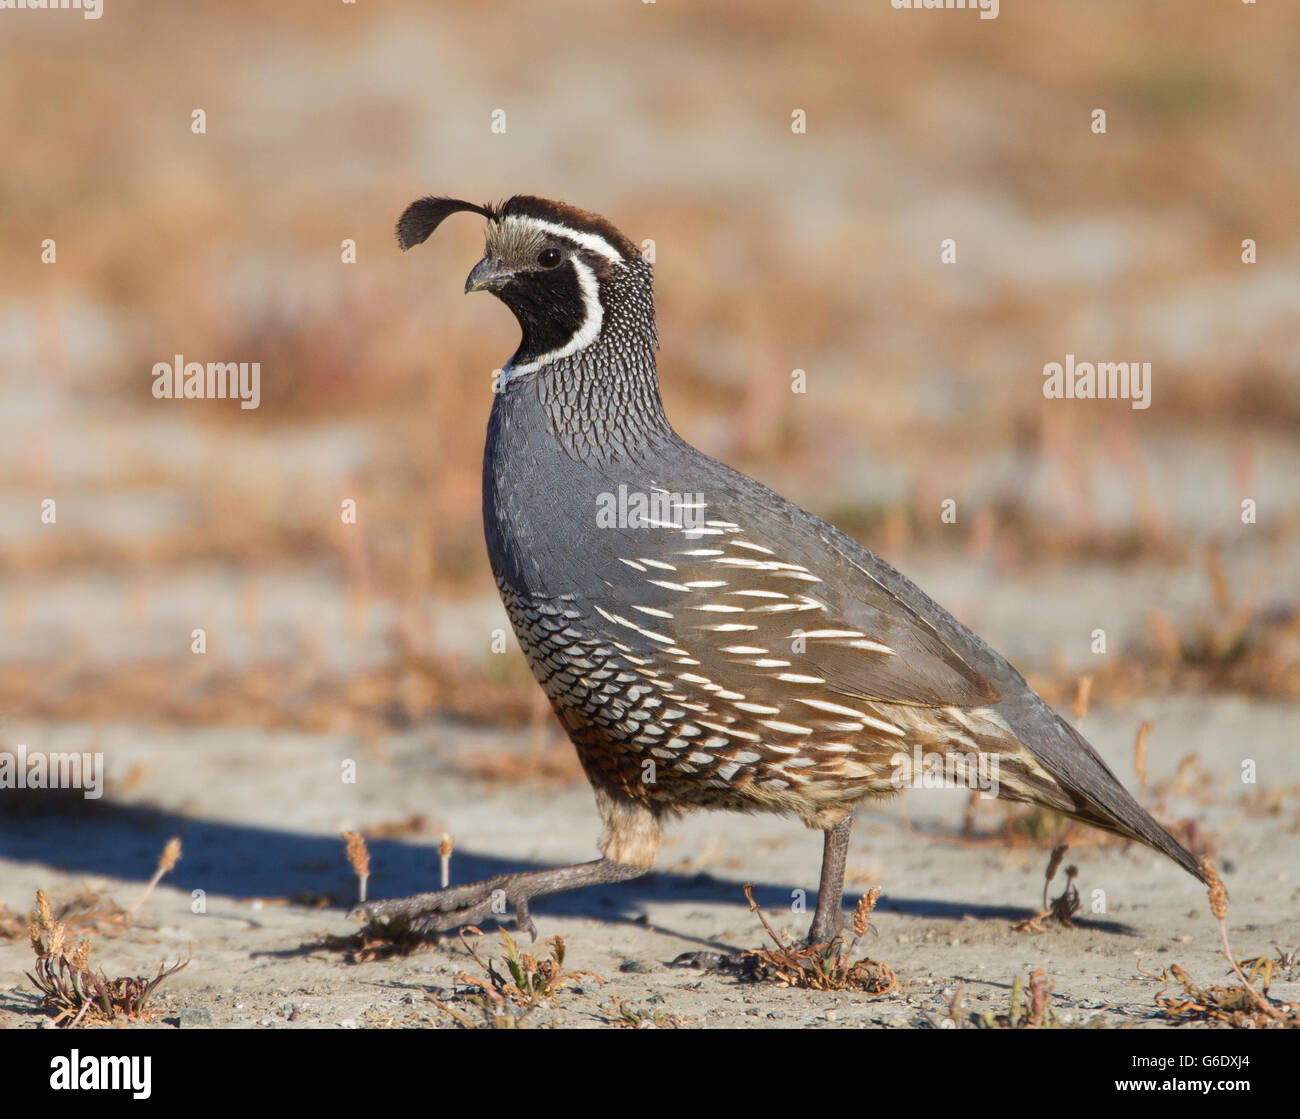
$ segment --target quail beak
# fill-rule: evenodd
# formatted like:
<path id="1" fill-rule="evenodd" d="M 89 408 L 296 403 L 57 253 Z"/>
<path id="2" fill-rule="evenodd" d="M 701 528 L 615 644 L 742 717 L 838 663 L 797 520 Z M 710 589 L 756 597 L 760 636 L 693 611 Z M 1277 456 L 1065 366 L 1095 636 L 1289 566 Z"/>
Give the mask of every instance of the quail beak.
<path id="1" fill-rule="evenodd" d="M 466 280 L 465 294 L 484 290 L 498 292 L 513 278 L 513 274 L 501 262 L 485 256 L 473 269 Z"/>

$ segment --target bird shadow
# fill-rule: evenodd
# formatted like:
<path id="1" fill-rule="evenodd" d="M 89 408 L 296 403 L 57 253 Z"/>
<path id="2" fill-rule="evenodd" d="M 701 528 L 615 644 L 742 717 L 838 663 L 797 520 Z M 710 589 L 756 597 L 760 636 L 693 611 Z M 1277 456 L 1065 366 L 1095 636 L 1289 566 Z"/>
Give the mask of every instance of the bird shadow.
<path id="1" fill-rule="evenodd" d="M 245 899 L 329 900 L 338 913 L 351 907 L 356 888 L 341 838 L 182 815 L 147 806 L 29 793 L 25 796 L 8 795 L 0 819 L 0 850 L 8 859 L 42 865 L 70 874 L 144 882 L 150 879 L 165 841 L 180 837 L 185 854 L 165 878 L 170 888 Z M 655 872 L 617 885 L 597 886 L 540 898 L 533 908 L 540 915 L 645 924 L 644 905 L 647 900 L 735 904 L 743 901 L 744 878 L 720 878 L 708 873 Z M 370 897 L 400 897 L 436 889 L 439 883 L 438 840 L 368 839 L 371 858 Z M 886 895 L 877 910 L 954 923 L 965 918 L 1014 922 L 1033 916 L 1032 909 Z M 457 847 L 453 861 L 454 881 L 464 883 L 508 872 L 541 869 L 549 864 Z M 755 902 L 773 912 L 789 909 L 793 890 L 790 883 L 753 882 Z M 1131 935 L 1133 930 L 1114 922 L 1089 922 L 1089 929 Z M 672 933 L 686 940 L 709 944 L 685 933 Z M 807 906 L 815 905 L 815 890 L 807 891 Z"/>

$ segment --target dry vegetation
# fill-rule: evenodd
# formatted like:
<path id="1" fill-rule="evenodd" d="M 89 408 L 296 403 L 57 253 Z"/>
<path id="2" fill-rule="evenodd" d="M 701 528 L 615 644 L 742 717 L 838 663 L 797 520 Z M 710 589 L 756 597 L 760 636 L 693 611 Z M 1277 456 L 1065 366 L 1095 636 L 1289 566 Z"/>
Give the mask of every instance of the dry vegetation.
<path id="1" fill-rule="evenodd" d="M 188 964 L 188 959 L 171 966 L 160 964 L 156 975 L 111 978 L 101 969 L 96 973 L 89 965 L 94 935 L 121 936 L 135 927 L 135 914 L 156 886 L 181 857 L 181 841 L 173 839 L 166 844 L 154 874 L 134 904 L 124 910 L 111 899 L 94 892 L 83 892 L 52 907 L 44 891 L 37 890 L 35 908 L 21 919 L 0 902 L 0 937 L 16 938 L 24 927 L 36 958 L 34 971 L 25 975 L 41 994 L 40 1007 L 50 1013 L 55 1026 L 63 1028 L 112 1022 L 121 1017 L 131 1020 L 150 1020 L 156 1012 L 151 1003 L 159 985 Z"/>
<path id="2" fill-rule="evenodd" d="M 15 533 L 0 552 L 6 620 L 30 651 L 0 673 L 0 706 L 18 719 L 140 719 L 382 733 L 438 710 L 520 726 L 534 718 L 532 684 L 518 658 L 450 654 L 429 630 L 444 601 L 491 593 L 478 524 L 478 465 L 491 376 L 512 343 L 507 318 L 429 289 L 477 251 L 479 231 L 457 224 L 418 262 L 390 247 L 393 213 L 420 190 L 552 190 L 608 212 L 636 234 L 658 239 L 667 403 L 683 432 L 812 505 L 900 563 L 935 549 L 990 563 L 1002 574 L 1058 562 L 1186 564 L 1219 539 L 1230 579 L 1238 541 L 1179 523 L 1159 445 L 1205 442 L 1244 493 L 1261 481 L 1265 440 L 1300 429 L 1300 380 L 1284 358 L 1296 321 L 1258 286 L 1250 326 L 1238 330 L 1241 229 L 1268 240 L 1270 267 L 1288 259 L 1294 122 L 1271 91 L 1292 72 L 1284 43 L 1294 14 L 1201 11 L 1171 44 L 1155 12 L 1097 11 L 1084 38 L 1068 2 L 1006 14 L 974 53 L 961 20 L 890 20 L 891 13 L 816 9 L 791 22 L 781 4 L 615 13 L 588 30 L 594 45 L 634 40 L 656 72 L 678 75 L 648 100 L 624 73 L 596 72 L 630 145 L 680 155 L 652 161 L 657 179 L 641 187 L 592 154 L 587 124 L 555 133 L 545 166 L 495 167 L 491 137 L 456 134 L 475 180 L 431 182 L 421 143 L 374 145 L 376 121 L 391 138 L 455 128 L 479 103 L 455 100 L 457 67 L 393 65 L 397 42 L 420 56 L 475 37 L 475 14 L 403 15 L 360 46 L 348 21 L 301 2 L 277 8 L 197 2 L 184 20 L 152 21 L 149 36 L 63 42 L 53 78 L 65 95 L 9 105 L 14 205 L 0 208 L 0 250 L 27 261 L 33 228 L 59 231 L 68 246 L 56 269 L 7 268 L 0 287 L 34 326 L 21 375 L 61 386 L 60 402 L 10 444 L 0 497 L 32 503 L 51 491 L 86 505 L 52 531 Z M 1296 602 L 1239 595 L 1204 624 L 1152 614 L 1149 640 L 1106 663 L 1095 684 L 1108 697 L 1175 686 L 1300 697 Z M 1157 408 L 1054 408 L 1037 390 L 1042 356 L 1094 332 L 1161 362 Z M 175 351 L 261 361 L 264 401 L 255 413 L 208 403 L 162 405 L 149 395 L 151 363 Z M 204 659 L 186 656 L 191 622 L 164 613 L 168 586 L 213 575 L 239 602 Z M 319 77 L 191 49 L 261 34 L 329 63 L 334 80 L 301 103 L 279 104 L 293 88 L 315 89 Z M 100 624 L 41 620 L 56 580 L 94 576 L 120 588 L 121 616 Z M 959 193 L 975 280 L 938 275 L 913 238 Z M 342 615 L 336 632 L 313 616 L 271 618 L 265 576 L 308 571 Z M 202 89 L 222 89 L 211 134 L 196 141 L 165 95 L 182 72 Z M 7 87 L 26 89 L 53 61 L 19 32 L 0 47 Z M 773 63 L 817 127 L 793 163 L 772 84 Z M 1061 125 L 1102 85 L 1118 121 L 1101 160 L 1089 129 Z M 1285 541 L 1300 532 L 1300 510 L 1281 505 L 1252 529 L 1254 542 Z M 1133 514 L 1109 519 L 1097 488 L 1116 467 L 1129 475 Z M 559 28 L 524 4 L 502 4 L 525 42 L 545 43 Z M 1081 246 L 1123 234 L 1134 243 L 1097 279 Z M 1172 351 L 1146 324 L 1171 318 L 1205 334 L 1203 346 Z M 126 655 L 101 630 L 176 631 Z M 100 344 L 81 344 L 69 303 L 97 315 Z M 338 648 L 370 635 L 383 652 L 358 666 Z M 971 512 L 946 526 L 934 511 L 947 493 Z M 1172 217 L 1150 234 L 1123 216 L 1134 209 Z M 336 263 L 343 231 L 363 245 L 356 267 Z M 104 85 L 106 61 L 153 80 Z M 88 130 L 80 107 L 99 102 L 113 127 Z M 360 523 L 345 530 L 337 515 L 341 496 L 359 501 Z M 703 113 L 705 74 L 733 98 Z M 228 657 L 230 646 L 280 643 L 279 654 Z M 808 182 L 855 184 L 855 192 L 803 194 Z M 697 158 L 743 137 L 745 157 Z M 862 67 L 857 43 L 883 40 L 891 45 Z M 809 392 L 789 393 L 789 369 L 809 370 Z M 1054 281 L 1043 285 L 1029 265 L 1047 251 Z M 541 777 L 577 774 L 544 759 L 531 766 Z M 544 112 L 560 90 L 526 88 Z M 1204 323 L 1204 290 L 1226 308 Z"/>
<path id="3" fill-rule="evenodd" d="M 1078 874 L 1077 867 L 1070 865 L 1065 870 L 1066 882 L 1061 894 L 1049 902 L 1048 890 L 1069 846 L 1062 844 L 1053 850 L 1046 869 L 1041 910 L 1032 917 L 1016 924 L 1015 930 L 1025 932 L 1040 932 L 1052 924 L 1068 928 L 1074 925 L 1073 919 L 1080 906 L 1079 891 L 1073 882 Z"/>
<path id="4" fill-rule="evenodd" d="M 621 1028 L 642 1029 L 676 1029 L 688 1024 L 687 1020 L 672 1012 L 655 1007 L 639 1007 L 633 1004 L 629 1000 L 612 997 L 607 1005 L 602 1007 L 601 1023 Z"/>
<path id="5" fill-rule="evenodd" d="M 553 1003 L 567 987 L 577 986 L 584 977 L 599 986 L 605 980 L 589 970 L 564 970 L 566 951 L 564 937 L 554 936 L 543 941 L 541 947 L 548 950 L 548 957 L 540 959 L 531 952 L 521 952 L 508 932 L 501 930 L 502 962 L 507 974 L 497 971 L 495 957 L 483 958 L 480 950 L 481 930 L 471 926 L 460 930 L 460 943 L 483 974 L 479 976 L 461 972 L 457 977 L 458 989 L 443 1001 L 429 995 L 430 1001 L 462 1028 L 512 1029 L 521 1027 L 530 1014 L 546 1003 Z M 454 1000 L 464 1009 L 451 1005 Z M 480 939 L 468 940 L 467 935 Z"/>
<path id="6" fill-rule="evenodd" d="M 120 1016 L 136 1020 L 147 1020 L 155 1014 L 150 1002 L 158 987 L 170 976 L 187 966 L 189 959 L 168 967 L 163 963 L 152 978 L 141 976 L 109 979 L 102 969 L 97 973 L 89 968 L 91 941 L 83 938 L 73 949 L 66 940 L 67 928 L 54 920 L 42 891 L 37 897 L 38 924 L 31 929 L 31 943 L 36 956 L 35 973 L 27 972 L 27 977 L 40 992 L 42 1008 L 52 1013 L 55 1025 L 64 1028 L 112 1022 Z"/>
<path id="7" fill-rule="evenodd" d="M 1240 984 L 1198 986 L 1184 968 L 1174 964 L 1160 971 L 1158 978 L 1162 984 L 1176 983 L 1182 990 L 1160 990 L 1154 998 L 1166 1018 L 1175 1025 L 1205 1022 L 1236 1028 L 1300 1028 L 1300 1004 L 1275 1000 L 1267 997 L 1275 962 L 1262 958 L 1250 962 L 1250 970 Z"/>
<path id="8" fill-rule="evenodd" d="M 1210 544 L 1204 551 L 1208 578 L 1206 602 L 1175 622 L 1159 609 L 1146 612 L 1142 634 L 1116 655 L 1103 658 L 1094 672 L 1080 679 L 1066 673 L 1033 675 L 1031 682 L 1050 702 L 1063 703 L 1073 691 L 1076 717 L 1082 719 L 1093 691 L 1111 702 L 1170 691 L 1191 692 L 1220 691 L 1292 701 L 1300 699 L 1300 604 L 1277 601 L 1277 586 L 1256 592 L 1234 591 L 1218 545 Z"/>
<path id="9" fill-rule="evenodd" d="M 1012 985 L 1007 1011 L 1003 1013 L 988 1011 L 975 1014 L 965 1004 L 963 987 L 956 988 L 948 995 L 948 1014 L 932 1023 L 939 1028 L 1012 1029 L 1051 1029 L 1060 1027 L 1060 1020 L 1051 1005 L 1053 983 L 1042 970 L 1035 970 L 1029 977 L 1028 982 L 1017 976 Z"/>
<path id="10" fill-rule="evenodd" d="M 828 991 L 852 990 L 878 997 L 893 993 L 898 987 L 897 978 L 888 964 L 867 958 L 853 960 L 861 941 L 869 932 L 871 914 L 880 895 L 880 887 L 874 887 L 858 901 L 852 921 L 853 938 L 846 942 L 843 936 L 837 936 L 828 944 L 800 944 L 793 941 L 787 931 L 775 931 L 752 896 L 751 886 L 746 883 L 745 894 L 752 912 L 756 914 L 773 946 L 744 953 L 741 969 L 746 978 L 769 981 L 778 986 Z"/>

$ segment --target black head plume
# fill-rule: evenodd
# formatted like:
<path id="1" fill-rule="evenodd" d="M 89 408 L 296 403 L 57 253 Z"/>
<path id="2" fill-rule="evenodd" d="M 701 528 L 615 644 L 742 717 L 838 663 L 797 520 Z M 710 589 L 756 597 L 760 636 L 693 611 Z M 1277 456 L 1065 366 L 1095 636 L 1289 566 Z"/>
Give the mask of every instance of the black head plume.
<path id="1" fill-rule="evenodd" d="M 444 197 L 427 197 L 410 204 L 399 218 L 396 228 L 397 239 L 400 247 L 403 251 L 423 242 L 431 235 L 446 217 L 457 212 L 474 212 L 491 219 L 497 216 L 497 211 L 491 207 Z"/>

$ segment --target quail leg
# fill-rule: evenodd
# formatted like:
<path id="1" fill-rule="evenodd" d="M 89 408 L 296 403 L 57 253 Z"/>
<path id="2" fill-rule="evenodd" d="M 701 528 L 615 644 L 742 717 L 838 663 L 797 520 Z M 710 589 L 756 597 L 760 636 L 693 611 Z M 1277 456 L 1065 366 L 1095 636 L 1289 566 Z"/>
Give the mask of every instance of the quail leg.
<path id="1" fill-rule="evenodd" d="M 816 912 L 804 943 L 809 946 L 829 943 L 840 933 L 843 924 L 842 903 L 845 864 L 853 818 L 850 814 L 824 833 L 824 850 Z"/>
<path id="2" fill-rule="evenodd" d="M 809 932 L 802 942 L 804 948 L 829 944 L 840 932 L 843 924 L 842 899 L 845 864 L 853 818 L 850 814 L 833 827 L 824 831 L 824 851 L 817 906 Z M 698 967 L 708 970 L 743 970 L 746 963 L 746 953 L 723 953 L 702 950 L 683 953 L 673 961 L 674 966 Z"/>
<path id="3" fill-rule="evenodd" d="M 503 914 L 507 906 L 514 911 L 517 926 L 535 939 L 536 931 L 529 910 L 529 902 L 534 897 L 586 886 L 626 881 L 645 874 L 648 868 L 619 863 L 608 858 L 543 870 L 500 875 L 477 882 L 408 897 L 367 903 L 354 909 L 352 915 L 374 921 L 385 922 L 396 918 L 409 920 L 413 930 L 420 933 L 443 931 L 477 923 L 487 918 Z"/>

